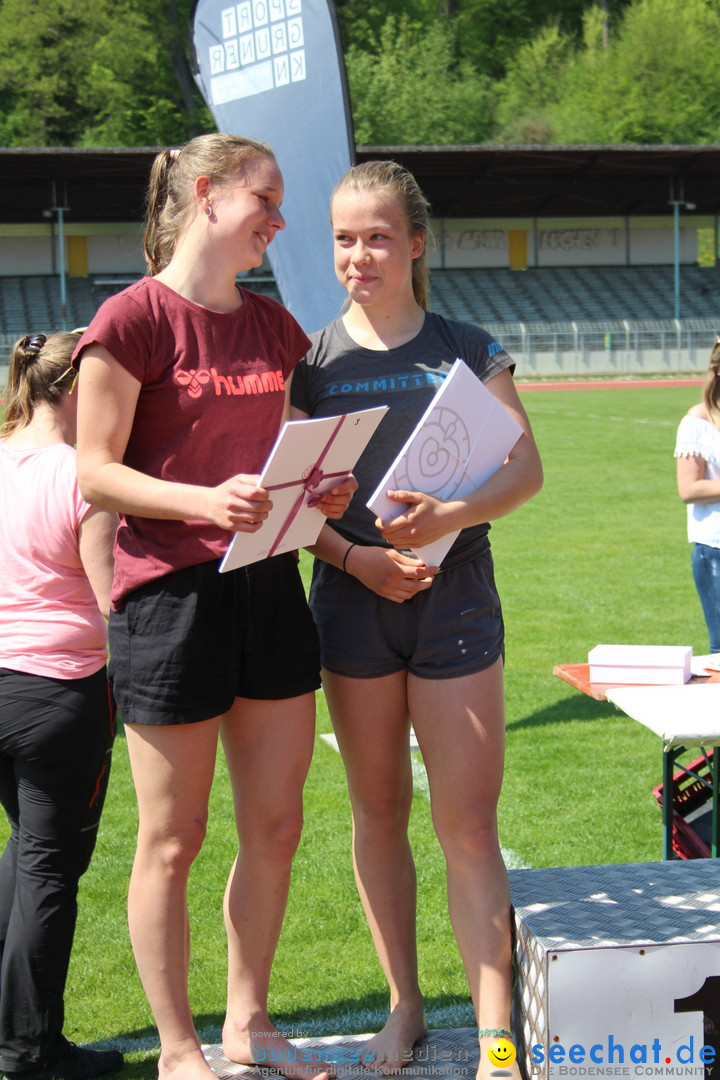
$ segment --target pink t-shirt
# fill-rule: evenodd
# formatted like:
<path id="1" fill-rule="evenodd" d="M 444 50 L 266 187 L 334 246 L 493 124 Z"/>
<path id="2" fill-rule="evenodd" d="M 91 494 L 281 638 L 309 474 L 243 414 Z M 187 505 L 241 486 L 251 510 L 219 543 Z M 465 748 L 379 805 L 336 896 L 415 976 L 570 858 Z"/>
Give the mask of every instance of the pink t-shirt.
<path id="1" fill-rule="evenodd" d="M 50 677 L 72 679 L 90 676 L 106 663 L 107 628 L 79 556 L 78 529 L 89 508 L 78 490 L 75 449 L 62 443 L 29 449 L 11 449 L 0 439 L 0 549 L 2 556 L 0 599 L 0 667 Z"/>
<path id="2" fill-rule="evenodd" d="M 191 484 L 216 486 L 237 473 L 260 473 L 278 433 L 285 401 L 285 382 L 311 342 L 288 311 L 273 299 L 242 289 L 242 307 L 231 313 L 216 312 L 191 303 L 154 278 L 144 278 L 104 302 L 74 351 L 79 362 L 83 348 L 98 342 L 142 384 L 123 463 L 153 477 Z M 232 537 L 230 532 L 200 521 L 173 521 L 122 515 L 116 541 L 112 603 L 117 609 L 128 592 L 167 573 L 223 556 Z"/>

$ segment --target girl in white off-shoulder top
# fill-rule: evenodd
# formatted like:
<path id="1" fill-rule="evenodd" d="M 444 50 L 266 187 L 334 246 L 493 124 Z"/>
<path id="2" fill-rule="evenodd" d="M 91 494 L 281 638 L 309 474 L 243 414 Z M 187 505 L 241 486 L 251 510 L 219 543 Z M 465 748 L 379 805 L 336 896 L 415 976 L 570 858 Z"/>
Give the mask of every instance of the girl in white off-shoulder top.
<path id="1" fill-rule="evenodd" d="M 679 496 L 688 506 L 688 540 L 694 544 L 692 557 L 693 573 L 709 634 L 711 653 L 720 652 L 720 334 L 717 334 L 710 358 L 702 402 L 693 406 L 682 420 L 678 428 L 675 451 Z"/>

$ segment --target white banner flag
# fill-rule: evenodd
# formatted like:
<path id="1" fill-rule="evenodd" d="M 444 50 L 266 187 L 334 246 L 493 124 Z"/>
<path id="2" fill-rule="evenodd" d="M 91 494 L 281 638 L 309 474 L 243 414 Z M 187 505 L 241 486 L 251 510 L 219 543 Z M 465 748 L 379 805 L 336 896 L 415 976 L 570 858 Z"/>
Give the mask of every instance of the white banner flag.
<path id="1" fill-rule="evenodd" d="M 194 75 L 220 131 L 267 141 L 273 147 L 286 184 L 282 211 L 288 225 L 273 241 L 267 253 L 283 302 L 308 333 L 327 324 L 339 314 L 345 295 L 334 274 L 329 209 L 330 194 L 336 182 L 354 162 L 354 142 L 344 65 L 334 5 L 326 0 L 245 0 L 229 5 L 226 0 L 196 0 L 191 19 L 191 52 Z"/>

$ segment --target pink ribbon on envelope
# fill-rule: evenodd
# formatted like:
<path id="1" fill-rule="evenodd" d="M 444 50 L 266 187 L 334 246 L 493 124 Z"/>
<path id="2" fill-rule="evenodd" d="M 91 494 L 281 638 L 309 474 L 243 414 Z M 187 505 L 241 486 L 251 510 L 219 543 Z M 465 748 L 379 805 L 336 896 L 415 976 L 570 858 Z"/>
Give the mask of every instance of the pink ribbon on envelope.
<path id="1" fill-rule="evenodd" d="M 349 476 L 347 470 L 334 473 L 324 473 L 321 467 L 322 463 L 339 432 L 348 414 L 343 414 L 339 417 L 337 425 L 328 439 L 322 452 L 306 478 L 275 485 L 267 486 L 267 491 L 278 490 L 301 484 L 302 488 L 268 553 L 268 557 L 272 557 L 281 543 L 296 516 L 304 501 L 306 493 L 316 490 L 324 479 Z"/>

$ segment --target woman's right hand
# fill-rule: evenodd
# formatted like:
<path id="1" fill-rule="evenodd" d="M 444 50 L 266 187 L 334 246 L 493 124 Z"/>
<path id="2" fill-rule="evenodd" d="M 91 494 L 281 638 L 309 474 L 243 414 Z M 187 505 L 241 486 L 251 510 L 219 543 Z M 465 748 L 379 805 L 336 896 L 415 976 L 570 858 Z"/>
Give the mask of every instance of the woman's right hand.
<path id="1" fill-rule="evenodd" d="M 392 548 L 355 545 L 349 553 L 345 569 L 359 580 L 367 587 L 385 599 L 400 603 L 431 587 L 437 568 L 427 566 L 416 559 L 405 555 Z"/>
<path id="2" fill-rule="evenodd" d="M 222 528 L 237 532 L 254 533 L 260 528 L 270 512 L 272 505 L 267 489 L 259 486 L 259 475 L 237 474 L 216 487 L 206 489 L 208 496 L 208 505 L 204 517 L 210 522 Z"/>

